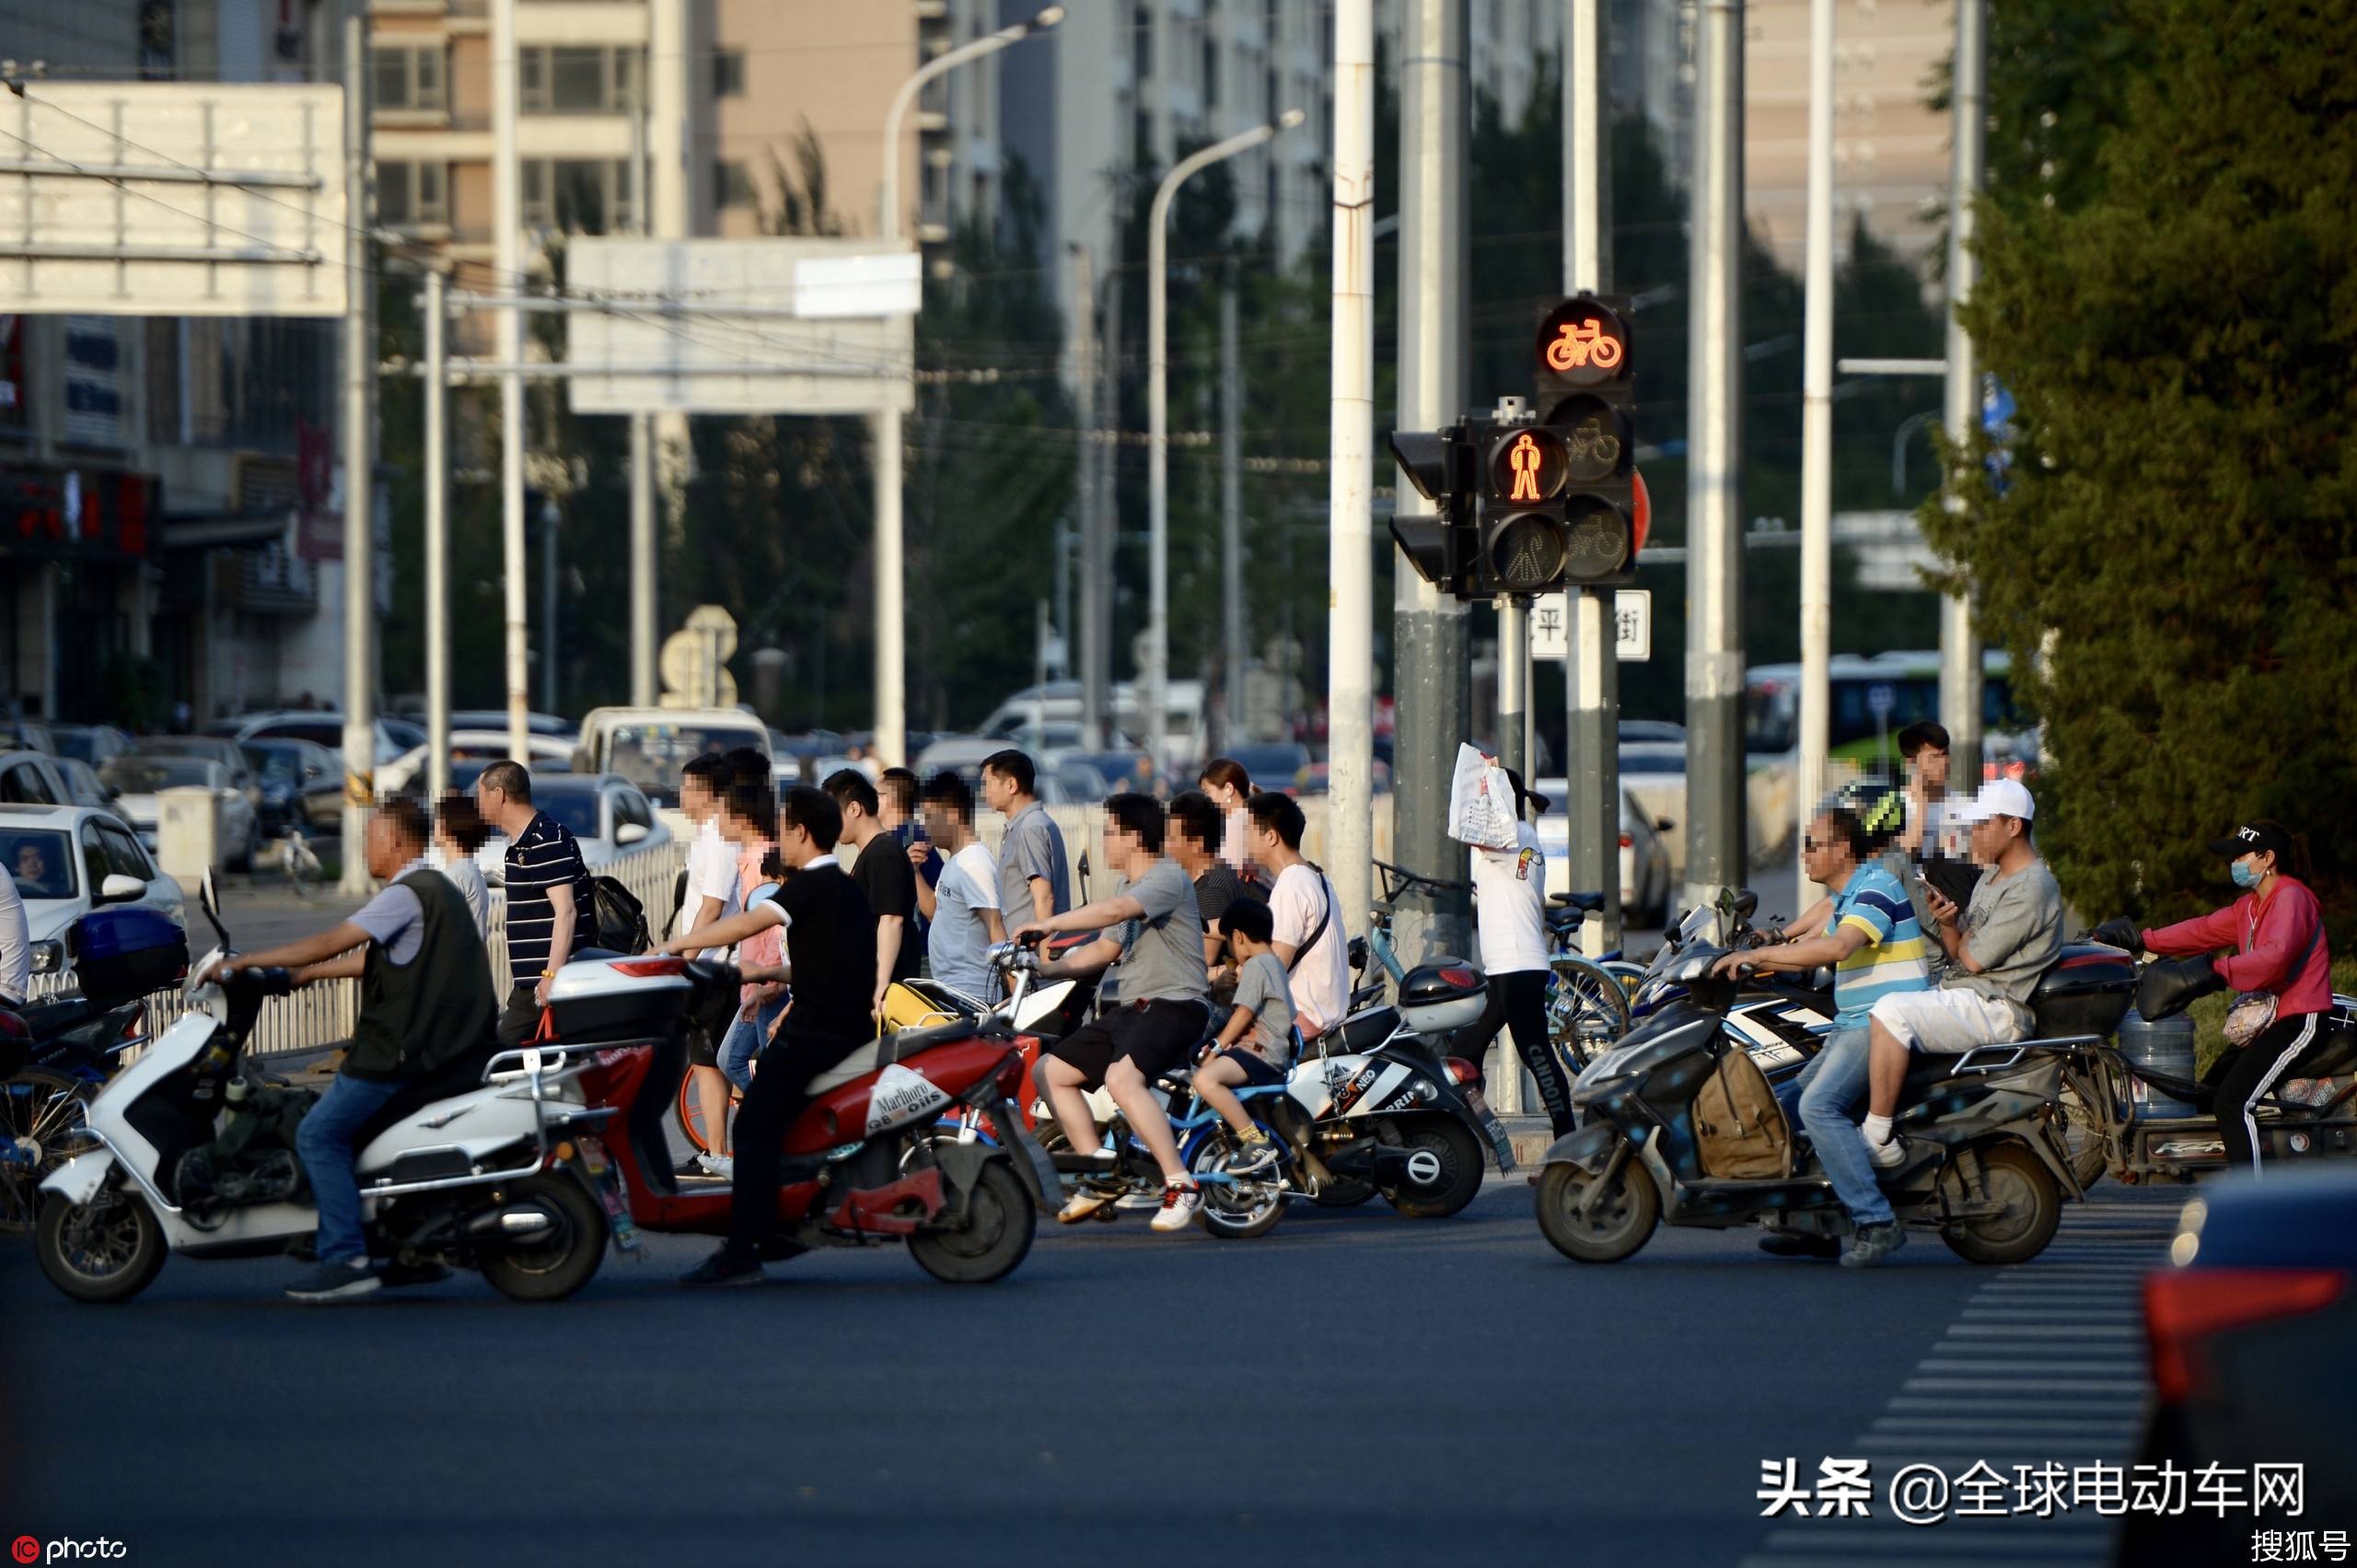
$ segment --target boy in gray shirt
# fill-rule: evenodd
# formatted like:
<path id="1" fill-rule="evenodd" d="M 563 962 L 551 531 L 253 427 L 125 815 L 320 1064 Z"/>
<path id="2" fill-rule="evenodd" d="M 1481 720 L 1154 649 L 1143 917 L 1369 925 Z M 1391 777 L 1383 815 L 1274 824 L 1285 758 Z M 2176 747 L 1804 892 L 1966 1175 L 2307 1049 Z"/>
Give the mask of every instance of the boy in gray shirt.
<path id="1" fill-rule="evenodd" d="M 1289 976 L 1273 950 L 1274 919 L 1269 907 L 1256 900 L 1237 900 L 1225 912 L 1221 923 L 1239 974 L 1232 1010 L 1203 1065 L 1193 1075 L 1194 1089 L 1226 1121 L 1237 1151 L 1227 1167 L 1232 1175 L 1258 1173 L 1275 1165 L 1280 1152 L 1275 1143 L 1248 1115 L 1236 1091 L 1237 1087 L 1283 1086 L 1297 1048 Z"/>

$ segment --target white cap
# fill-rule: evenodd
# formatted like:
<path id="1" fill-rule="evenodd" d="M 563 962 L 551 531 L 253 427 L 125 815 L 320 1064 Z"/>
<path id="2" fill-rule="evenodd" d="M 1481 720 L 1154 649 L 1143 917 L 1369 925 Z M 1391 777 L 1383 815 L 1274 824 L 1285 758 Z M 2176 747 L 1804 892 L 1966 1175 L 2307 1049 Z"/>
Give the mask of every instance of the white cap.
<path id="1" fill-rule="evenodd" d="M 2026 820 L 2035 819 L 2035 802 L 2028 790 L 2016 779 L 2002 777 L 1986 784 L 1971 801 L 1950 814 L 1950 820 L 1962 825 L 1975 824 L 1998 816 L 2009 816 Z"/>

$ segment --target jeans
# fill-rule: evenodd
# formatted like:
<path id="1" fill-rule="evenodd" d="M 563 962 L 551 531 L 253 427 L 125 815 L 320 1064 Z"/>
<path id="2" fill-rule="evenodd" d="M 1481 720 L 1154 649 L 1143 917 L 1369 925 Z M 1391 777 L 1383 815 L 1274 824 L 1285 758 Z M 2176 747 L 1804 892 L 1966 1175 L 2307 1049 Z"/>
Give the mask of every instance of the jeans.
<path id="1" fill-rule="evenodd" d="M 368 1252 L 362 1225 L 360 1200 L 354 1170 L 354 1139 L 362 1127 L 405 1086 L 397 1081 L 364 1080 L 340 1074 L 299 1122 L 296 1140 L 299 1157 L 312 1188 L 318 1211 L 317 1252 L 320 1264 L 366 1259 Z"/>
<path id="2" fill-rule="evenodd" d="M 1865 1102 L 1869 1086 L 1869 1030 L 1857 1027 L 1835 1032 L 1800 1076 L 1800 1117 L 1828 1178 L 1857 1226 L 1893 1223 L 1896 1215 L 1876 1179 L 1862 1128 L 1853 1112 Z"/>
<path id="3" fill-rule="evenodd" d="M 788 1004 L 783 996 L 775 1002 L 758 1005 L 754 1019 L 745 1019 L 740 1016 L 732 1021 L 720 1047 L 719 1063 L 724 1074 L 740 1089 L 749 1088 L 752 1080 L 751 1064 L 770 1041 L 770 1028 Z"/>

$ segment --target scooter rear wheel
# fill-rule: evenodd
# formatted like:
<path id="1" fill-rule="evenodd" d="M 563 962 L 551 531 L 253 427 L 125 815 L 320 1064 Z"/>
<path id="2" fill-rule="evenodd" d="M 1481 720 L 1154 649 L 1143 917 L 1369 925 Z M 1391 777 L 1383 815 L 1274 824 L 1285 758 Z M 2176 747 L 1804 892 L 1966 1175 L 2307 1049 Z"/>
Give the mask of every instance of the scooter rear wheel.
<path id="1" fill-rule="evenodd" d="M 2061 1189 L 2053 1176 L 2030 1151 L 2014 1144 L 1977 1149 L 1990 1197 L 2003 1204 L 2002 1213 L 1956 1221 L 1942 1227 L 1943 1239 L 1953 1251 L 1968 1261 L 1987 1265 L 2010 1265 L 2023 1262 L 2043 1251 L 2059 1227 L 2062 1203 Z M 1952 1165 L 1942 1179 L 1943 1191 L 1963 1197 L 1962 1180 Z"/>
<path id="2" fill-rule="evenodd" d="M 64 1294 L 76 1301 L 107 1306 L 129 1300 L 148 1287 L 169 1256 L 161 1225 L 145 1200 L 135 1192 L 104 1189 L 88 1203 L 75 1203 L 60 1194 L 50 1194 L 41 1208 L 35 1232 L 35 1252 L 43 1274 Z"/>
<path id="3" fill-rule="evenodd" d="M 1485 1172 L 1484 1149 L 1470 1132 L 1457 1121 L 1433 1120 L 1404 1129 L 1402 1143 L 1411 1151 L 1427 1151 L 1439 1161 L 1439 1176 L 1429 1186 L 1407 1182 L 1383 1191 L 1386 1200 L 1403 1216 L 1421 1219 L 1450 1217 L 1469 1205 L 1480 1193 Z"/>
<path id="4" fill-rule="evenodd" d="M 601 1207 L 576 1179 L 562 1173 L 532 1177 L 516 1185 L 505 1208 L 528 1203 L 547 1211 L 557 1223 L 548 1237 L 532 1247 L 488 1253 L 479 1266 L 485 1279 L 508 1298 L 525 1303 L 562 1300 L 584 1287 L 598 1270 L 609 1236 L 608 1222 Z"/>
<path id="5" fill-rule="evenodd" d="M 1578 1209 L 1599 1180 L 1576 1166 L 1565 1162 L 1548 1167 L 1536 1190 L 1536 1212 L 1540 1230 L 1558 1251 L 1573 1260 L 1587 1263 L 1614 1263 L 1633 1255 L 1646 1244 L 1659 1221 L 1660 1197 L 1652 1178 L 1632 1161 L 1623 1161 L 1585 1215 Z"/>
<path id="6" fill-rule="evenodd" d="M 1005 1157 L 993 1157 L 985 1164 L 969 1197 L 968 1223 L 963 1229 L 923 1229 L 909 1237 L 909 1251 L 922 1268 L 946 1283 L 992 1283 L 1014 1271 L 1028 1254 L 1035 1233 L 1036 1216 L 1028 1193 Z"/>

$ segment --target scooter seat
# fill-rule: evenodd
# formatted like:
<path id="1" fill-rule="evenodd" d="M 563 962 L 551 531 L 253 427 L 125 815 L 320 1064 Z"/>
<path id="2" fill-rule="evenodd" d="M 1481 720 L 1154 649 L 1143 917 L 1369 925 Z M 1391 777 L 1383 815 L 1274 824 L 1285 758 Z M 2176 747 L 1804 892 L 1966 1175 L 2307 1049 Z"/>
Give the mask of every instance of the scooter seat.
<path id="1" fill-rule="evenodd" d="M 886 1065 L 904 1061 L 925 1050 L 973 1038 L 977 1031 L 972 1020 L 960 1018 L 939 1026 L 898 1031 L 859 1047 L 835 1066 L 811 1079 L 807 1091 L 813 1097 L 831 1090 Z"/>
<path id="2" fill-rule="evenodd" d="M 352 1147 L 361 1151 L 390 1127 L 437 1100 L 453 1098 L 482 1086 L 482 1072 L 491 1056 L 501 1048 L 495 1039 L 462 1053 L 440 1070 L 403 1085 L 355 1133 Z"/>

